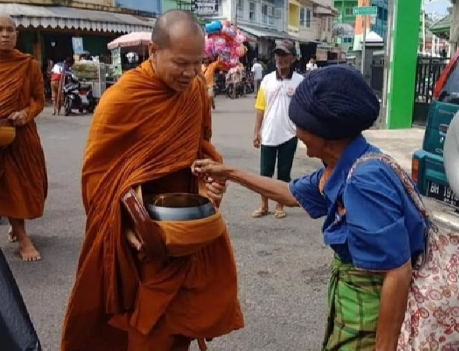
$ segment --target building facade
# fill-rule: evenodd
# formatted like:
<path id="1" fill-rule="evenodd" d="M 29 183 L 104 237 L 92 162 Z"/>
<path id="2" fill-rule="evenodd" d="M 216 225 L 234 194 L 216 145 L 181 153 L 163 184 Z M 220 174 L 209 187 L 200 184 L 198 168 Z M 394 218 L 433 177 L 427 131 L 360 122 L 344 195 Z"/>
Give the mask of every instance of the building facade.
<path id="1" fill-rule="evenodd" d="M 347 27 L 342 25 L 348 25 L 355 29 L 357 18 L 354 14 L 353 9 L 358 6 L 358 0 L 334 0 L 334 5 L 339 13 L 335 21 L 335 27 L 345 28 Z M 388 0 L 370 0 L 371 6 L 376 6 L 378 10 L 378 13 L 376 17 L 372 18 L 371 30 L 385 40 L 387 36 L 388 10 Z M 349 30 L 345 30 L 344 33 L 342 32 L 336 35 L 336 41 L 339 45 L 352 47 L 354 42 L 354 35 Z"/>
<path id="2" fill-rule="evenodd" d="M 191 0 L 162 0 L 162 11 L 163 13 L 167 11 L 175 9 L 186 10 L 191 10 Z"/>
<path id="3" fill-rule="evenodd" d="M 129 9 L 142 12 L 154 14 L 162 14 L 162 7 L 163 1 L 159 0 L 100 0 L 103 1 L 113 1 L 113 4 L 115 7 Z M 92 1 L 94 0 L 89 0 Z"/>
<path id="4" fill-rule="evenodd" d="M 155 10 L 160 9 L 160 2 L 151 0 L 91 0 L 67 1 L 65 6 L 56 6 L 56 2 L 52 0 L 34 0 L 30 1 L 20 0 L 13 2 L 0 0 L 0 13 L 9 14 L 15 21 L 19 30 L 18 47 L 21 51 L 32 54 L 45 67 L 48 60 L 60 62 L 69 57 L 80 54 L 79 50 L 87 51 L 93 56 L 98 56 L 101 61 L 110 62 L 111 58 L 107 45 L 112 40 L 126 33 L 138 31 L 151 31 L 154 25 L 156 13 L 145 12 L 145 9 Z M 143 10 L 132 9 L 138 5 Z"/>

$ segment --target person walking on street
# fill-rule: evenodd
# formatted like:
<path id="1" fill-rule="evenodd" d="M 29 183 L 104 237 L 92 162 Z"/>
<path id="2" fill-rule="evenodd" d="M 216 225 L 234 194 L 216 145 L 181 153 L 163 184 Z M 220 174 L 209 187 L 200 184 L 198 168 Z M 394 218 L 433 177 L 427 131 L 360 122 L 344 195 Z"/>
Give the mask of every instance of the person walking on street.
<path id="1" fill-rule="evenodd" d="M 43 215 L 48 186 L 44 153 L 38 133 L 35 118 L 42 112 L 45 102 L 43 75 L 39 63 L 29 55 L 24 54 L 15 49 L 18 33 L 16 25 L 11 17 L 0 14 L 0 125 L 14 126 L 15 132 L 15 139 L 7 145 L 0 147 L 0 216 L 8 219 L 10 226 L 8 235 L 10 242 L 17 242 L 19 246 L 19 254 L 24 261 L 37 261 L 42 258 L 27 233 L 24 220 L 39 218 Z"/>
<path id="2" fill-rule="evenodd" d="M 257 95 L 260 87 L 261 81 L 263 77 L 263 68 L 256 58 L 253 61 L 253 65 L 251 71 L 253 74 L 255 88 L 254 90 Z"/>
<path id="3" fill-rule="evenodd" d="M 277 70 L 265 76 L 262 80 L 255 105 L 257 112 L 253 141 L 254 147 L 261 148 L 260 175 L 273 178 L 277 162 L 277 175 L 279 180 L 290 183 L 292 165 L 297 146 L 296 128 L 287 115 L 291 99 L 296 89 L 303 79 L 301 75 L 295 72 L 292 66 L 296 58 L 296 50 L 293 43 L 284 39 L 274 50 L 274 54 Z M 261 196 L 261 207 L 252 213 L 253 218 L 265 217 L 269 212 L 268 197 Z M 275 218 L 281 218 L 287 217 L 282 204 L 278 203 L 276 207 Z"/>
<path id="4" fill-rule="evenodd" d="M 215 109 L 215 94 L 214 90 L 215 82 L 215 73 L 221 66 L 221 58 L 211 63 L 210 63 L 208 58 L 204 58 L 202 66 L 201 69 L 206 81 L 208 96 L 211 103 L 212 109 Z"/>

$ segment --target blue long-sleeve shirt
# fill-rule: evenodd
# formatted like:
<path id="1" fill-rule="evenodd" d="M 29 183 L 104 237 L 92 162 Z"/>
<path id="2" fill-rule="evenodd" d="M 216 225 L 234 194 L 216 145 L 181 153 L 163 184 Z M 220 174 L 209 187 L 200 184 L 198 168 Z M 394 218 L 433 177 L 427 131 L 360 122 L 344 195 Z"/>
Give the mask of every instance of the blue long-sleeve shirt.
<path id="1" fill-rule="evenodd" d="M 378 271 L 386 271 L 400 267 L 423 252 L 425 239 L 424 233 L 425 223 L 397 175 L 386 163 L 378 160 L 369 160 L 358 166 L 348 182 L 348 174 L 355 161 L 366 153 L 382 153 L 379 149 L 368 143 L 363 136 L 358 136 L 347 148 L 337 163 L 324 186 L 323 195 L 319 189 L 319 183 L 324 173 L 324 168 L 296 180 L 290 183 L 290 191 L 300 204 L 312 218 L 326 217 L 323 227 L 324 242 L 332 248 L 344 263 L 353 263 L 357 268 Z M 339 210 L 339 205 L 345 206 L 345 213 Z"/>

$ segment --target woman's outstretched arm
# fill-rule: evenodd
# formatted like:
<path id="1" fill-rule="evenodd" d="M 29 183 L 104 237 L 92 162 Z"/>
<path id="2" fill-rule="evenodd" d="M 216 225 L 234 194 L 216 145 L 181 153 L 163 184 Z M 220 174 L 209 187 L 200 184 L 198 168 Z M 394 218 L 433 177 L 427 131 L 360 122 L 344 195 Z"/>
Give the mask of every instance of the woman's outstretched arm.
<path id="1" fill-rule="evenodd" d="M 229 180 L 270 199 L 289 207 L 295 207 L 299 206 L 298 202 L 289 190 L 289 184 L 281 181 L 253 174 L 247 173 L 237 169 L 207 159 L 205 160 L 197 160 L 192 167 L 193 174 L 203 177 L 210 177 L 220 181 L 225 181 Z"/>

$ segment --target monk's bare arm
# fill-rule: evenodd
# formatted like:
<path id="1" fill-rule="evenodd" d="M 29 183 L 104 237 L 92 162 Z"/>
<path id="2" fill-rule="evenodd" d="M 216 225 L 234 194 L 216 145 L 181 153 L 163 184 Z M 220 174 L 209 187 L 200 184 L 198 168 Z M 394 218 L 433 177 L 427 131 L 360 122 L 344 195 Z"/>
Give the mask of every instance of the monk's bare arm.
<path id="1" fill-rule="evenodd" d="M 273 179 L 253 174 L 243 172 L 243 171 L 235 169 L 230 169 L 228 173 L 228 180 L 235 182 L 265 197 L 289 207 L 298 207 L 299 205 L 297 201 L 290 192 L 288 183 Z"/>
<path id="2" fill-rule="evenodd" d="M 30 82 L 31 95 L 29 104 L 26 109 L 28 117 L 28 122 L 32 121 L 36 117 L 43 111 L 45 103 L 45 98 L 43 77 L 38 63 L 37 61 L 33 60 L 32 63 Z"/>
<path id="3" fill-rule="evenodd" d="M 412 266 L 409 260 L 406 264 L 399 268 L 387 272 L 386 271 L 381 296 L 380 311 L 376 339 L 376 351 L 396 351 L 398 339 L 405 314 L 407 299 L 412 277 Z"/>

